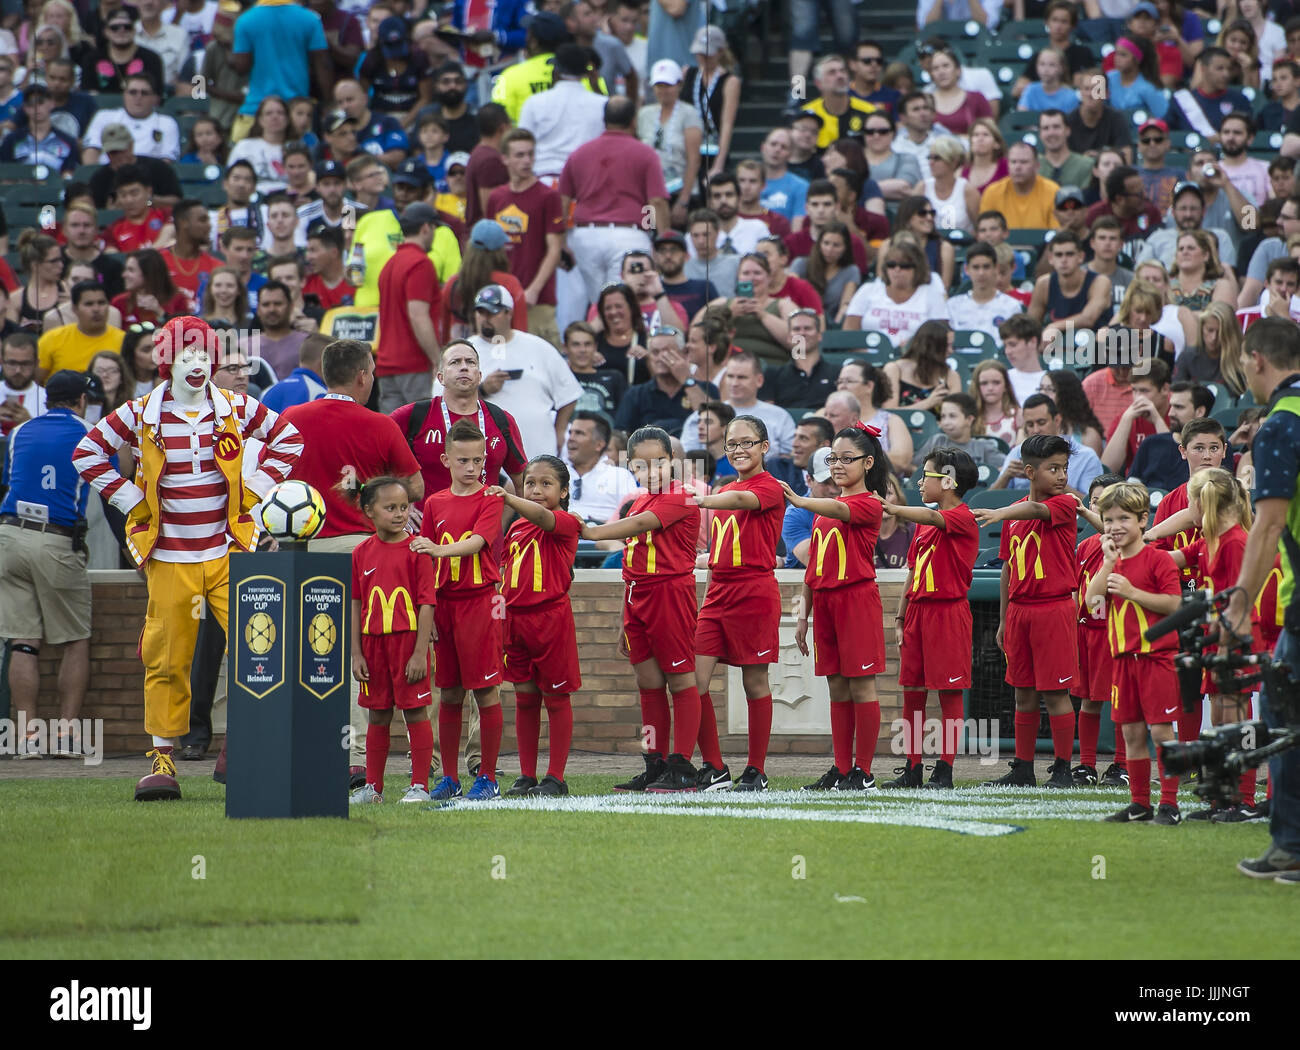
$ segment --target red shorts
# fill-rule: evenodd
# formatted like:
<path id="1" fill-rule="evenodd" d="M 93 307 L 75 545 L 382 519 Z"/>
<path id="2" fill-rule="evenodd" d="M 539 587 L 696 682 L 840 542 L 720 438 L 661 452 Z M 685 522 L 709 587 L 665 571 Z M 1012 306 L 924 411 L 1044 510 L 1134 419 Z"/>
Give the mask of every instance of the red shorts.
<path id="1" fill-rule="evenodd" d="M 623 613 L 623 626 L 628 645 L 631 664 L 636 665 L 653 657 L 664 674 L 693 673 L 695 668 L 695 642 L 697 611 L 695 583 L 693 574 L 650 584 L 636 582 L 626 586 Z"/>
<path id="2" fill-rule="evenodd" d="M 369 674 L 369 680 L 360 684 L 358 703 L 361 708 L 378 710 L 418 708 L 432 704 L 427 652 L 425 659 L 425 674 L 414 683 L 407 682 L 405 669 L 415 650 L 417 631 L 404 631 L 391 634 L 362 636 L 361 649 Z"/>
<path id="3" fill-rule="evenodd" d="M 883 612 L 879 590 L 874 579 L 851 586 L 814 590 L 812 598 L 814 654 L 814 673 L 819 676 L 838 675 L 848 678 L 872 676 L 884 673 L 885 667 Z"/>
<path id="4" fill-rule="evenodd" d="M 1150 725 L 1176 723 L 1182 713 L 1181 693 L 1174 663 L 1174 651 L 1168 650 L 1157 653 L 1129 654 L 1114 658 L 1114 682 L 1112 688 L 1112 721 L 1118 724 L 1143 723 Z"/>
<path id="5" fill-rule="evenodd" d="M 779 625 L 782 612 L 779 587 L 774 576 L 769 574 L 728 581 L 711 580 L 703 605 L 699 611 L 695 639 L 695 653 L 716 657 L 729 666 L 739 666 L 776 663 L 779 659 Z"/>
<path id="6" fill-rule="evenodd" d="M 1042 692 L 1067 691 L 1078 675 L 1077 638 L 1077 607 L 1072 597 L 1066 596 L 1058 600 L 1039 603 L 1008 602 L 1004 636 L 1004 648 L 1007 660 L 1006 682 L 1016 688 L 1032 688 Z"/>
<path id="7" fill-rule="evenodd" d="M 1083 678 L 1082 684 L 1071 689 L 1073 694 L 1098 703 L 1110 702 L 1113 673 L 1113 658 L 1111 654 L 1108 633 L 1105 629 L 1081 628 L 1078 635 L 1080 674 Z"/>
<path id="8" fill-rule="evenodd" d="M 581 686 L 575 624 L 569 599 L 567 595 L 550 601 L 524 607 L 508 606 L 505 624 L 505 679 L 513 683 L 536 682 L 541 692 L 547 695 L 562 695 L 576 692 Z"/>
<path id="9" fill-rule="evenodd" d="M 435 607 L 435 623 L 437 639 L 434 645 L 435 662 L 434 683 L 439 689 L 481 689 L 499 686 L 503 679 L 503 605 L 495 589 L 485 589 L 482 594 L 461 598 L 442 596 Z"/>
<path id="10" fill-rule="evenodd" d="M 900 657 L 899 685 L 905 688 L 920 688 L 939 691 L 963 690 L 971 687 L 972 647 L 972 616 L 969 602 L 964 599 L 910 601 L 905 609 Z"/>

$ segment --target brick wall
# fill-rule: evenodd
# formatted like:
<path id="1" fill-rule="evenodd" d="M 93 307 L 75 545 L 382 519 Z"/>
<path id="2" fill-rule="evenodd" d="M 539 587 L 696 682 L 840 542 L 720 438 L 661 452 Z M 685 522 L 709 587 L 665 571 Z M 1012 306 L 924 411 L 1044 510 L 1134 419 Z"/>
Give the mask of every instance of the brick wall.
<path id="1" fill-rule="evenodd" d="M 571 592 L 583 675 L 583 689 L 574 696 L 574 748 L 583 751 L 638 754 L 641 723 L 634 674 L 617 647 L 623 589 L 617 574 L 599 570 L 578 570 Z M 146 751 L 150 740 L 143 731 L 143 669 L 135 653 L 147 601 L 145 585 L 133 571 L 92 571 L 93 607 L 90 683 L 83 716 L 105 719 L 104 741 L 107 755 Z M 877 681 L 882 709 L 882 733 L 879 753 L 888 753 L 890 721 L 901 713 L 901 694 L 897 685 L 897 652 L 892 645 L 892 618 L 905 573 L 894 570 L 881 572 L 880 584 L 886 617 L 887 667 Z M 726 668 L 718 668 L 710 688 L 725 753 L 744 753 L 746 736 L 728 733 Z M 828 734 L 772 733 L 771 754 L 830 755 Z M 44 647 L 41 658 L 42 688 L 37 715 L 48 718 L 57 716 L 57 648 Z M 799 572 L 778 572 L 786 614 L 803 578 Z M 515 750 L 512 699 L 507 694 L 504 751 Z M 394 720 L 395 745 L 405 751 L 405 735 L 399 718 Z M 705 584 L 700 579 L 697 589 L 702 602 Z M 546 744 L 547 721 L 543 718 L 543 748 Z"/>

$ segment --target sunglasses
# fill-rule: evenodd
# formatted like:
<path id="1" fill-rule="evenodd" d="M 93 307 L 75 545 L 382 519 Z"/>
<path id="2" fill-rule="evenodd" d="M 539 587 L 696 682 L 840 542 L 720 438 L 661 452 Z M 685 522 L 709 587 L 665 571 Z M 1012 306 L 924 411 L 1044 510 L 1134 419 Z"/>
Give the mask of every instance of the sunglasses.
<path id="1" fill-rule="evenodd" d="M 117 22 L 105 26 L 106 31 L 111 32 L 133 30 L 133 24 L 128 22 Z"/>
<path id="2" fill-rule="evenodd" d="M 1158 144 L 1166 141 L 1166 136 L 1147 136 L 1140 139 L 1140 144 Z"/>
<path id="3" fill-rule="evenodd" d="M 861 57 L 857 60 L 862 64 L 868 64 L 883 65 L 883 58 L 878 56 L 871 56 L 869 57 Z"/>
<path id="4" fill-rule="evenodd" d="M 869 127 L 865 129 L 865 135 L 884 135 L 892 133 L 890 127 L 881 127 Z"/>
<path id="5" fill-rule="evenodd" d="M 919 210 L 916 214 L 922 217 L 933 217 L 937 214 L 933 208 Z M 933 160 L 937 158 L 929 158 Z"/>
<path id="6" fill-rule="evenodd" d="M 913 270 L 916 268 L 914 263 L 904 261 L 892 260 L 885 263 L 885 269 L 896 269 Z"/>

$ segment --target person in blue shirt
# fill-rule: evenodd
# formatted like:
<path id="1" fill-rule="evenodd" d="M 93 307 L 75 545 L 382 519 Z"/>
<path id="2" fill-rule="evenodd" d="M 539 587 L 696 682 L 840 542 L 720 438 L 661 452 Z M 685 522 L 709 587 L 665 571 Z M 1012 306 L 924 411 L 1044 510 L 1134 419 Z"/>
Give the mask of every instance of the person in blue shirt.
<path id="1" fill-rule="evenodd" d="M 333 340 L 324 333 L 316 332 L 307 336 L 299 348 L 299 367 L 293 370 L 289 377 L 273 385 L 260 400 L 262 404 L 278 413 L 288 407 L 316 400 L 325 395 L 327 388 L 321 375 L 323 350 Z"/>
<path id="2" fill-rule="evenodd" d="M 1110 106 L 1123 110 L 1141 108 L 1146 110 L 1149 118 L 1164 118 L 1170 104 L 1159 86 L 1159 67 L 1154 51 L 1146 41 L 1122 37 L 1117 42 L 1114 52 L 1115 68 L 1106 74 Z"/>
<path id="3" fill-rule="evenodd" d="M 103 387 L 95 375 L 60 369 L 46 383 L 47 411 L 11 430 L 3 471 L 4 497 L 0 505 L 0 637 L 9 639 L 11 700 L 19 724 L 29 726 L 17 742 L 19 757 L 33 758 L 49 752 L 72 756 L 80 753 L 80 735 L 69 721 L 78 718 L 88 682 L 91 623 L 91 589 L 87 570 L 88 554 L 85 544 L 86 510 L 90 488 L 81 478 L 73 462 L 74 450 L 91 429 L 83 418 L 89 401 L 104 401 Z M 42 641 L 63 647 L 59 673 L 60 719 L 57 740 L 49 741 L 42 722 L 32 724 L 40 685 L 38 658 Z"/>
<path id="4" fill-rule="evenodd" d="M 361 84 L 354 79 L 344 79 L 335 84 L 333 97 L 339 109 L 355 124 L 358 144 L 361 149 L 379 159 L 390 169 L 395 169 L 405 160 L 410 147 L 409 141 L 399 121 L 391 115 L 373 111 L 369 106 L 367 96 Z"/>
<path id="5" fill-rule="evenodd" d="M 268 95 L 276 95 L 283 99 L 310 96 L 313 76 L 322 96 L 328 96 L 334 85 L 334 71 L 322 23 L 318 14 L 288 0 L 261 0 L 255 6 L 243 12 L 235 23 L 231 67 L 239 74 L 249 76 L 248 91 L 231 131 L 231 141 L 238 141 L 248 133 L 262 99 Z"/>
<path id="6" fill-rule="evenodd" d="M 1039 111 L 1049 109 L 1057 109 L 1068 114 L 1079 107 L 1078 93 L 1065 82 L 1067 67 L 1064 55 L 1054 48 L 1044 48 L 1036 55 L 1035 64 L 1038 80 L 1030 83 L 1021 95 L 1018 107 L 1020 111 Z"/>
<path id="7" fill-rule="evenodd" d="M 1086 501 L 1089 483 L 1104 470 L 1099 458 L 1091 448 L 1078 442 L 1074 435 L 1065 437 L 1071 448 L 1068 468 L 1067 487 Z M 1044 394 L 1034 394 L 1027 398 L 1022 408 L 1023 429 L 1026 437 L 1042 434 L 1060 437 L 1061 417 L 1055 402 Z M 1025 477 L 1020 452 L 1022 446 L 1018 445 L 1007 454 L 1001 475 L 989 486 L 991 490 L 1016 489 L 1029 489 L 1029 482 Z"/>
<path id="8" fill-rule="evenodd" d="M 1234 111 L 1252 112 L 1252 105 L 1239 88 L 1229 86 L 1234 63 L 1226 50 L 1216 46 L 1205 48 L 1196 59 L 1196 66 L 1200 74 L 1200 87 L 1196 89 L 1186 88 L 1176 91 L 1166 116 L 1171 130 L 1195 131 L 1208 138 L 1210 134 L 1216 134 L 1225 116 Z"/>

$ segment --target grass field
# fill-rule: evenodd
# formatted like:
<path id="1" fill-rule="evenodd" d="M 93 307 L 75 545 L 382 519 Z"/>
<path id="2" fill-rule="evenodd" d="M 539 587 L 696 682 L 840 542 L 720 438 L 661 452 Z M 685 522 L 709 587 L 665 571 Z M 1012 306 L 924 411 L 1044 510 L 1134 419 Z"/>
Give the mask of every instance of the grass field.
<path id="1" fill-rule="evenodd" d="M 355 809 L 350 820 L 227 821 L 222 787 L 201 778 L 184 778 L 185 802 L 144 806 L 130 802 L 131 779 L 7 779 L 0 839 L 0 958 L 571 958 L 575 957 L 866 958 L 1261 958 L 1278 956 L 1277 907 L 1289 889 L 1237 875 L 1235 861 L 1264 851 L 1267 825 L 1119 826 L 1096 820 L 1128 802 L 1119 790 L 911 792 L 852 797 L 771 793 L 765 796 L 609 796 L 614 776 L 572 776 L 575 797 L 552 804 L 514 802 L 438 809 L 390 804 Z M 794 788 L 796 779 L 775 778 L 773 788 Z"/>

